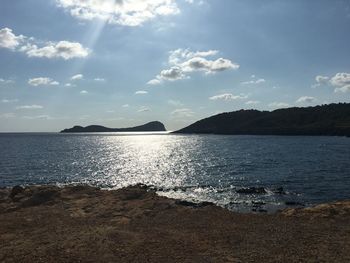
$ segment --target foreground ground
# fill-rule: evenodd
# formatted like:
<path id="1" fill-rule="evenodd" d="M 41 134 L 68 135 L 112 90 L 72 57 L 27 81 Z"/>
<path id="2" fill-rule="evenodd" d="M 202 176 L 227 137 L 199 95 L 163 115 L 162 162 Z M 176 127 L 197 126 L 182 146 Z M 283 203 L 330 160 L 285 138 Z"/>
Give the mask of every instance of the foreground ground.
<path id="1" fill-rule="evenodd" d="M 260 214 L 237 214 L 209 204 L 195 205 L 161 197 L 141 186 L 136 186 L 114 191 L 104 191 L 86 186 L 68 186 L 64 188 L 50 186 L 34 187 L 6 189 L 0 190 L 0 262 L 350 262 L 350 201 L 341 202 L 302 209 L 290 209 L 274 215 Z"/>

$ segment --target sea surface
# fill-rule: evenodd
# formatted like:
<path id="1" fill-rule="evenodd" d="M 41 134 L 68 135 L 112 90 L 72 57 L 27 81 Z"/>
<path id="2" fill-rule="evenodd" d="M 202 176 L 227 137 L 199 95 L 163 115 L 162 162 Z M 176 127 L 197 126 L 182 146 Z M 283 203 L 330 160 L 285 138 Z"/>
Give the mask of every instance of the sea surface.
<path id="1" fill-rule="evenodd" d="M 109 189 L 119 188 L 140 183 L 145 184 L 155 189 L 162 195 L 194 202 L 210 201 L 229 209 L 245 212 L 254 211 L 272 211 L 294 205 L 305 206 L 337 200 L 350 199 L 350 138 L 341 137 L 245 136 L 203 135 L 138 134 L 118 133 L 78 134 L 37 133 L 4 134 L 0 135 L 0 187 L 8 187 L 16 185 L 47 184 L 55 184 L 62 185 L 74 183 L 82 183 Z M 263 187 L 267 193 L 251 194 L 238 193 L 240 189 L 247 187 Z"/>

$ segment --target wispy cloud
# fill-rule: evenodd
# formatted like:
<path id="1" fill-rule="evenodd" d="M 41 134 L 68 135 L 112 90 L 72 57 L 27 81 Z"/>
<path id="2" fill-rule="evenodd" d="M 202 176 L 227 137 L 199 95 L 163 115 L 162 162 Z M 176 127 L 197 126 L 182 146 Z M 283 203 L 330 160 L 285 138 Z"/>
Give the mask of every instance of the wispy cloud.
<path id="1" fill-rule="evenodd" d="M 14 118 L 16 115 L 13 113 L 0 113 L 0 119 L 7 119 Z"/>
<path id="2" fill-rule="evenodd" d="M 85 95 L 89 93 L 88 91 L 84 90 L 83 90 L 79 92 L 81 93 L 79 94 Z"/>
<path id="3" fill-rule="evenodd" d="M 151 109 L 148 107 L 144 106 L 140 108 L 139 108 L 138 112 L 149 112 Z"/>
<path id="4" fill-rule="evenodd" d="M 195 72 L 202 72 L 206 74 L 212 74 L 230 69 L 234 69 L 235 70 L 239 68 L 239 65 L 235 63 L 228 59 L 223 58 L 211 59 L 207 57 L 212 57 L 218 54 L 218 51 L 216 50 L 201 51 L 193 52 L 187 49 L 176 49 L 178 50 L 171 51 L 169 56 L 168 63 L 170 67 L 161 71 L 156 77 L 148 82 L 148 84 L 153 85 L 161 84 L 164 81 L 173 81 L 182 79 L 189 78 L 189 74 Z"/>
<path id="5" fill-rule="evenodd" d="M 4 103 L 14 103 L 20 101 L 17 99 L 2 99 L 1 102 Z"/>
<path id="6" fill-rule="evenodd" d="M 75 75 L 74 75 L 69 79 L 73 80 L 71 81 L 82 80 L 84 76 L 82 75 L 84 74 L 77 74 Z"/>
<path id="7" fill-rule="evenodd" d="M 181 101 L 173 100 L 168 100 L 168 104 L 174 106 L 178 107 L 183 106 L 183 103 L 179 102 Z"/>
<path id="8" fill-rule="evenodd" d="M 14 80 L 12 80 L 0 78 L 0 83 L 9 84 L 14 83 Z"/>
<path id="9" fill-rule="evenodd" d="M 263 78 L 258 78 L 257 80 L 255 75 L 251 75 L 251 80 L 247 81 L 241 82 L 241 84 L 246 85 L 251 85 L 264 83 L 267 81 Z"/>
<path id="10" fill-rule="evenodd" d="M 32 86 L 45 86 L 52 85 L 54 86 L 59 85 L 59 82 L 47 77 L 39 77 L 37 78 L 33 78 L 28 80 L 28 84 Z"/>
<path id="11" fill-rule="evenodd" d="M 281 108 L 286 108 L 290 106 L 288 103 L 282 102 L 272 102 L 274 103 L 270 103 L 268 106 L 271 108 L 276 108 L 274 109 Z"/>
<path id="12" fill-rule="evenodd" d="M 177 109 L 171 112 L 171 116 L 172 115 L 177 118 L 181 118 L 184 117 L 188 118 L 194 116 L 195 113 L 190 109 L 188 108 L 180 108 L 178 109 Z"/>
<path id="13" fill-rule="evenodd" d="M 49 115 L 38 115 L 36 116 L 24 116 L 21 118 L 31 120 L 39 119 L 46 120 L 52 120 L 56 118 L 54 118 Z"/>
<path id="14" fill-rule="evenodd" d="M 255 105 L 260 104 L 260 101 L 255 100 L 252 100 L 248 101 L 244 104 L 249 105 Z"/>
<path id="15" fill-rule="evenodd" d="M 94 81 L 99 82 L 104 82 L 107 81 L 103 78 L 94 78 Z"/>
<path id="16" fill-rule="evenodd" d="M 261 78 L 260 79 L 247 81 L 243 82 L 240 83 L 244 85 L 252 84 L 256 84 L 265 83 L 266 81 L 265 79 Z"/>
<path id="17" fill-rule="evenodd" d="M 19 52 L 25 53 L 29 57 L 47 58 L 49 59 L 60 58 L 66 60 L 74 58 L 83 58 L 88 56 L 90 52 L 90 49 L 84 48 L 81 44 L 77 42 L 63 41 L 56 42 L 52 41 L 39 41 L 32 37 L 28 37 L 21 35 L 15 35 L 11 28 L 4 28 L 0 30 L 0 48 L 4 48 Z"/>
<path id="18" fill-rule="evenodd" d="M 307 96 L 303 96 L 296 100 L 296 103 L 304 103 L 308 104 L 316 102 L 318 100 L 314 97 Z"/>
<path id="19" fill-rule="evenodd" d="M 224 93 L 226 94 L 221 94 L 210 97 L 208 98 L 211 100 L 219 100 L 230 101 L 234 100 L 247 99 L 248 97 L 248 95 L 242 94 L 238 95 L 234 95 L 231 93 Z"/>
<path id="20" fill-rule="evenodd" d="M 30 110 L 41 109 L 45 108 L 43 106 L 34 104 L 35 105 L 25 105 L 16 107 L 17 110 Z"/>
<path id="21" fill-rule="evenodd" d="M 143 95 L 148 94 L 148 92 L 143 90 L 138 90 L 140 91 L 136 91 L 135 94 L 136 95 Z"/>

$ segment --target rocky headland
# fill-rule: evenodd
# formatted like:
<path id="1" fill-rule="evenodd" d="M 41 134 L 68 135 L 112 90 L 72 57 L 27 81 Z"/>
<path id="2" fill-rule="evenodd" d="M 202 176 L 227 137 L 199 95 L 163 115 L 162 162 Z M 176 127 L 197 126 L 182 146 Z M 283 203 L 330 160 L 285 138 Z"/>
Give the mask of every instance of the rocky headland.
<path id="1" fill-rule="evenodd" d="M 164 124 L 158 121 L 153 121 L 148 123 L 141 125 L 133 127 L 123 128 L 111 128 L 99 125 L 90 125 L 85 127 L 79 126 L 74 126 L 74 127 L 62 130 L 60 133 L 77 133 L 96 132 L 94 133 L 101 132 L 157 132 L 166 131 Z"/>

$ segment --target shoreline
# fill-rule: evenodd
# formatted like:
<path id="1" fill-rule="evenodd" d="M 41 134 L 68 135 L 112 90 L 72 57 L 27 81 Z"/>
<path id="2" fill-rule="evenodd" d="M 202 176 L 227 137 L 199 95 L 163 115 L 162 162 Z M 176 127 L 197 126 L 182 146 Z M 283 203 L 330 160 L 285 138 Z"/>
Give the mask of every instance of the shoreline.
<path id="1" fill-rule="evenodd" d="M 280 261 L 297 262 L 301 261 L 334 262 L 350 262 L 350 201 L 347 200 L 303 208 L 289 208 L 273 214 L 257 213 L 238 213 L 207 203 L 199 204 L 158 196 L 155 191 L 141 185 L 132 186 L 116 190 L 105 190 L 83 185 L 69 185 L 62 187 L 48 186 L 31 186 L 0 189 L 0 252 L 0 262 L 80 262 L 181 262 L 276 262 Z"/>

